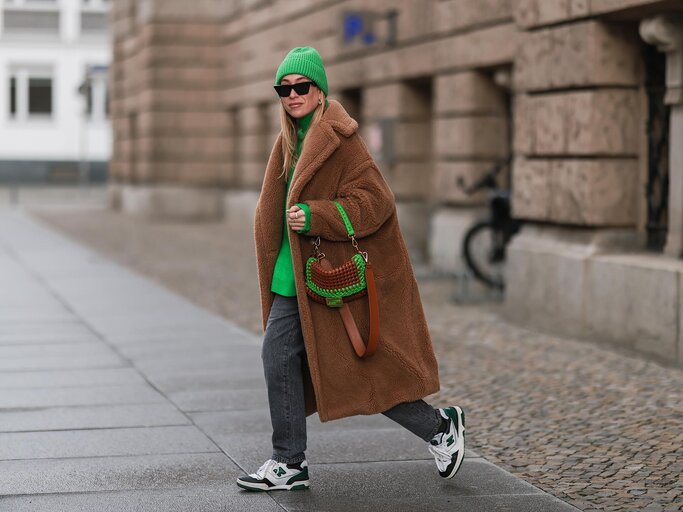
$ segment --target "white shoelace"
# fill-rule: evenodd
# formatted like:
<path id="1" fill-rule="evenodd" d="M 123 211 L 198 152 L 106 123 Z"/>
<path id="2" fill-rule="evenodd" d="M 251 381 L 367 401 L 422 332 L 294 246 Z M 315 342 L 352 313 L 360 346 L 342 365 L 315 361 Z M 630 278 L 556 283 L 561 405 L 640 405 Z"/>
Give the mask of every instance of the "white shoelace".
<path id="1" fill-rule="evenodd" d="M 266 474 L 270 474 L 271 469 L 278 463 L 275 460 L 269 459 L 257 470 L 254 476 L 259 479 L 265 479 Z"/>
<path id="2" fill-rule="evenodd" d="M 442 437 L 442 442 L 437 445 L 429 445 L 428 449 L 435 457 L 437 468 L 441 471 L 445 471 L 451 461 L 452 453 L 450 453 L 447 447 L 445 439 L 448 436 L 444 435 Z"/>

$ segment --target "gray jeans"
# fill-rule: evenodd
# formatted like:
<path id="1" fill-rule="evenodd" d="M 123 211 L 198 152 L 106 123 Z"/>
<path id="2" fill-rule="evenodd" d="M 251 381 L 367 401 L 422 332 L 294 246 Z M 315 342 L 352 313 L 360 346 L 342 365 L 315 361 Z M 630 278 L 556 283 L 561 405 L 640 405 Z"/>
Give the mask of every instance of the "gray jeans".
<path id="1" fill-rule="evenodd" d="M 273 459 L 282 463 L 295 463 L 304 460 L 307 440 L 304 395 L 304 367 L 307 363 L 304 342 L 299 319 L 297 297 L 284 297 L 276 294 L 267 323 L 262 350 L 262 357 L 267 388 L 272 428 Z M 411 402 L 401 403 L 386 411 L 383 414 L 419 437 L 429 442 L 439 429 L 441 419 L 438 410 L 421 400 Z"/>

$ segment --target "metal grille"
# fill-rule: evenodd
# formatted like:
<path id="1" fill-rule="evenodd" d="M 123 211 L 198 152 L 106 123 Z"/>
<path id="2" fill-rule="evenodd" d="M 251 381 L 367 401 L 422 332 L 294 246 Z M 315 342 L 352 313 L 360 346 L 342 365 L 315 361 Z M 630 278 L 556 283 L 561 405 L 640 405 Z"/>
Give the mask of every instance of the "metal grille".
<path id="1" fill-rule="evenodd" d="M 646 189 L 647 201 L 647 244 L 649 249 L 662 252 L 666 240 L 668 217 L 669 174 L 669 129 L 670 107 L 664 103 L 666 58 L 664 54 L 659 52 L 652 45 L 645 48 L 646 78 L 646 89 L 648 104 L 647 134 L 648 140 L 648 177 Z"/>

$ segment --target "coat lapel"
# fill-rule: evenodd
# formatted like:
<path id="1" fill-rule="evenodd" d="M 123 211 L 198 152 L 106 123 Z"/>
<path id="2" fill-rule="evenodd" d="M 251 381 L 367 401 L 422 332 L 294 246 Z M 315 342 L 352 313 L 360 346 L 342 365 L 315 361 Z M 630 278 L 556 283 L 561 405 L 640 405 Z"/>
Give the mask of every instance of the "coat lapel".
<path id="1" fill-rule="evenodd" d="M 288 207 L 297 202 L 302 189 L 312 178 L 325 162 L 339 146 L 340 142 L 339 138 L 332 127 L 328 122 L 321 120 L 315 128 L 308 134 L 307 139 L 304 144 L 304 148 L 297 164 L 291 183 L 288 202 Z"/>

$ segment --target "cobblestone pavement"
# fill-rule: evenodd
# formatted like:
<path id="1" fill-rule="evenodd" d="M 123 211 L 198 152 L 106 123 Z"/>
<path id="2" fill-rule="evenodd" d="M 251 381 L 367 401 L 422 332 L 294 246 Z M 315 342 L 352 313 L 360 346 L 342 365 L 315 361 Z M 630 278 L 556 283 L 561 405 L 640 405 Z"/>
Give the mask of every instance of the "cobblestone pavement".
<path id="1" fill-rule="evenodd" d="M 456 306 L 449 300 L 454 283 L 443 279 L 421 279 L 420 287 L 440 365 L 442 390 L 435 398 L 436 403 L 461 403 L 468 411 L 469 446 L 496 464 L 585 511 L 604 510 L 683 511 L 683 371 L 583 342 L 538 333 L 513 326 L 501 318 L 499 307 Z M 38 213 L 44 221 L 123 264 L 153 278 L 204 307 L 227 317 L 253 332 L 260 332 L 261 326 L 250 226 L 232 227 L 225 224 L 154 224 L 103 211 L 63 212 Z"/>

